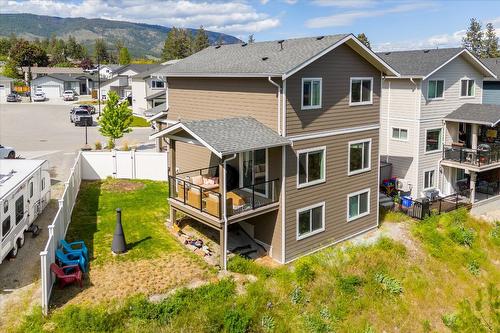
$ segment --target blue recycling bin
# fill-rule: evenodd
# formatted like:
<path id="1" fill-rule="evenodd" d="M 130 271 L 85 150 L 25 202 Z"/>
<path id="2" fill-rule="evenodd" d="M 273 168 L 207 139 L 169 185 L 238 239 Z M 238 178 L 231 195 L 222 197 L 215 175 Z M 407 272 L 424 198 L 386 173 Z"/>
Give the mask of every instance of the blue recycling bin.
<path id="1" fill-rule="evenodd" d="M 412 203 L 412 201 L 411 197 L 407 196 L 403 196 L 402 199 L 402 206 L 406 208 L 407 208 L 411 207 Z"/>

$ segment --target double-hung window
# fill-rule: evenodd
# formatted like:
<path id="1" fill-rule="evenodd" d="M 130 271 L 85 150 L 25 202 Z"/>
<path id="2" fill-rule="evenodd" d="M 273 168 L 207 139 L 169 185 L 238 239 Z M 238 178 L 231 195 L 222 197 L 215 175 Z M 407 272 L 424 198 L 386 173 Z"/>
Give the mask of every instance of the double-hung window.
<path id="1" fill-rule="evenodd" d="M 475 84 L 474 80 L 470 79 L 462 79 L 461 82 L 461 92 L 460 96 L 463 97 L 474 97 L 475 95 Z"/>
<path id="2" fill-rule="evenodd" d="M 404 128 L 399 128 L 393 127 L 392 130 L 392 139 L 396 140 L 407 141 L 408 139 L 408 129 Z"/>
<path id="3" fill-rule="evenodd" d="M 428 99 L 440 99 L 444 98 L 444 80 L 429 80 L 428 83 L 428 93 L 427 95 Z"/>
<path id="4" fill-rule="evenodd" d="M 165 82 L 160 80 L 154 80 L 150 83 L 152 84 L 152 88 L 155 89 L 161 89 L 165 88 Z"/>
<path id="5" fill-rule="evenodd" d="M 426 132 L 426 152 L 432 152 L 441 150 L 441 129 L 428 129 Z"/>
<path id="6" fill-rule="evenodd" d="M 372 104 L 373 86 L 373 78 L 350 78 L 350 105 L 357 105 Z"/>
<path id="7" fill-rule="evenodd" d="M 301 109 L 312 109 L 321 108 L 322 98 L 322 78 L 302 78 L 302 104 Z"/>
<path id="8" fill-rule="evenodd" d="M 430 170 L 424 171 L 424 189 L 430 189 L 435 187 L 435 170 L 434 169 Z"/>
<path id="9" fill-rule="evenodd" d="M 299 240 L 323 231 L 325 230 L 325 203 L 323 202 L 318 204 L 297 210 L 297 239 Z"/>
<path id="10" fill-rule="evenodd" d="M 320 148 L 315 148 L 303 150 L 298 151 L 298 176 L 297 187 L 303 187 L 320 183 L 325 181 L 325 157 L 326 147 L 318 147 Z"/>
<path id="11" fill-rule="evenodd" d="M 369 204 L 370 196 L 370 189 L 366 189 L 358 192 L 352 193 L 348 195 L 348 213 L 347 220 L 350 221 L 360 218 L 369 214 L 370 212 L 370 202 Z"/>
<path id="12" fill-rule="evenodd" d="M 371 139 L 362 140 L 349 142 L 348 161 L 349 162 L 348 169 L 348 174 L 351 175 L 371 170 Z"/>

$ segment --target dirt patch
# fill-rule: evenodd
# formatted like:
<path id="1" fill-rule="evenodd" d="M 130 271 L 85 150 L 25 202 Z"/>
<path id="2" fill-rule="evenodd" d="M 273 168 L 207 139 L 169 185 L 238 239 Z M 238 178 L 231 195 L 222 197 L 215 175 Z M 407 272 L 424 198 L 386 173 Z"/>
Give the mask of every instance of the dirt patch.
<path id="1" fill-rule="evenodd" d="M 92 268 L 84 281 L 84 289 L 75 286 L 67 287 L 61 290 L 56 288 L 51 301 L 53 306 L 62 306 L 68 304 L 95 303 L 108 301 L 114 299 L 122 299 L 135 294 L 143 294 L 148 295 L 164 293 L 173 288 L 195 281 L 205 280 L 209 278 L 210 274 L 207 268 L 200 266 L 199 261 L 195 258 L 178 253 L 174 253 L 164 258 L 131 262 L 112 263 L 102 267 Z"/>
<path id="2" fill-rule="evenodd" d="M 109 181 L 104 182 L 101 188 L 106 191 L 111 192 L 129 192 L 138 190 L 143 189 L 145 185 L 143 183 L 139 182 L 134 182 L 126 180 L 107 180 Z"/>

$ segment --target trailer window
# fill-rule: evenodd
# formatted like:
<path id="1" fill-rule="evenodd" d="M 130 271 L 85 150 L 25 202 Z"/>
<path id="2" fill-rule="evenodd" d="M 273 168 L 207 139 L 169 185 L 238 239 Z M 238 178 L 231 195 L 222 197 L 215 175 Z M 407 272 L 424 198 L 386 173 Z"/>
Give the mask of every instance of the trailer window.
<path id="1" fill-rule="evenodd" d="M 10 216 L 8 216 L 2 223 L 2 239 L 9 233 L 11 226 Z"/>
<path id="2" fill-rule="evenodd" d="M 23 196 L 22 196 L 17 199 L 15 204 L 16 210 L 16 225 L 23 219 L 24 215 L 24 200 Z"/>
<path id="3" fill-rule="evenodd" d="M 42 178 L 41 185 L 41 189 L 44 190 L 45 186 L 45 178 Z"/>
<path id="4" fill-rule="evenodd" d="M 30 182 L 30 189 L 29 187 L 30 195 L 29 193 L 31 199 L 33 196 L 33 188 L 34 190 L 33 182 Z"/>
<path id="5" fill-rule="evenodd" d="M 5 213 L 7 213 L 9 207 L 8 202 L 9 201 L 5 201 L 4 204 L 4 208 L 3 206 L 4 212 Z"/>

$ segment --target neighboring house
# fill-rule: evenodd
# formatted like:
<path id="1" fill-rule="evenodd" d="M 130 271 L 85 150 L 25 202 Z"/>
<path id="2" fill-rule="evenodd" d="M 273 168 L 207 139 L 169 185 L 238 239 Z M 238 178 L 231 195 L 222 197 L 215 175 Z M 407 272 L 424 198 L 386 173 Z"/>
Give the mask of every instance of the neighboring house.
<path id="1" fill-rule="evenodd" d="M 482 59 L 483 63 L 490 68 L 492 72 L 496 74 L 497 78 L 486 78 L 483 83 L 483 104 L 495 104 L 500 105 L 500 58 L 490 58 L 488 59 Z"/>
<path id="2" fill-rule="evenodd" d="M 124 67 L 122 65 L 114 64 L 102 64 L 96 68 L 98 68 L 98 71 L 101 78 L 106 80 L 111 78 L 116 75 L 115 72 L 122 67 Z"/>
<path id="3" fill-rule="evenodd" d="M 497 131 L 495 121 L 490 119 L 496 112 L 494 107 L 481 105 L 483 94 L 483 79 L 496 77 L 487 67 L 467 50 L 460 48 L 447 48 L 443 49 L 387 52 L 377 54 L 400 73 L 400 77 L 385 77 L 382 81 L 381 133 L 380 148 L 381 160 L 392 164 L 392 174 L 400 179 L 408 185 L 405 190 L 414 198 L 423 198 L 438 189 L 442 195 L 462 193 L 468 197 L 468 188 L 473 203 L 481 198 L 476 193 L 476 177 L 485 181 L 493 179 L 498 183 L 498 174 L 491 170 L 500 167 L 498 160 L 484 160 L 485 155 L 478 150 L 480 143 L 488 143 L 490 149 L 495 150 L 494 144 Z"/>
<path id="4" fill-rule="evenodd" d="M 51 74 L 49 75 L 39 76 L 35 79 L 31 80 L 31 93 L 40 92 L 38 91 L 44 92 L 47 98 L 60 98 L 65 90 L 72 90 L 76 92 L 74 93 L 80 94 L 80 80 L 74 77 L 64 74 Z"/>
<path id="5" fill-rule="evenodd" d="M 283 263 L 378 227 L 379 135 L 381 76 L 399 74 L 352 35 L 348 34 L 277 41 L 211 46 L 162 70 L 166 80 L 168 110 L 160 128 L 150 139 L 169 139 L 170 204 L 171 222 L 176 222 L 176 212 L 180 212 L 217 230 L 221 244 L 221 263 L 224 268 L 229 239 L 228 228 L 237 223 L 254 239 L 265 247 L 272 258 Z"/>
<path id="6" fill-rule="evenodd" d="M 6 101 L 6 99 L 7 95 L 11 93 L 13 90 L 13 84 L 14 80 L 10 78 L 0 75 L 0 101 Z"/>
<path id="7" fill-rule="evenodd" d="M 133 105 L 132 86 L 132 77 L 140 73 L 151 69 L 158 66 L 154 64 L 129 64 L 116 69 L 113 72 L 113 76 L 107 80 L 101 83 L 101 98 L 105 99 L 109 91 L 115 91 L 122 98 L 129 98 Z"/>
<path id="8" fill-rule="evenodd" d="M 71 76 L 84 74 L 84 69 L 77 67 L 40 67 L 35 66 L 31 67 L 21 67 L 21 73 L 25 78 L 25 80 L 28 80 L 28 75 L 31 71 L 31 78 L 34 79 L 40 76 L 50 75 L 55 74 L 62 74 Z"/>

